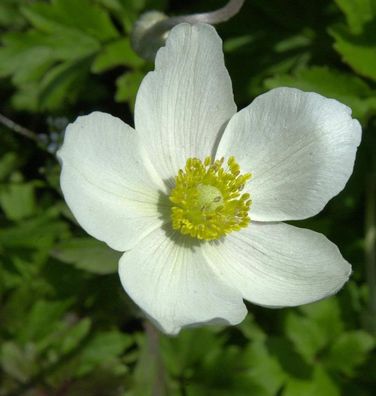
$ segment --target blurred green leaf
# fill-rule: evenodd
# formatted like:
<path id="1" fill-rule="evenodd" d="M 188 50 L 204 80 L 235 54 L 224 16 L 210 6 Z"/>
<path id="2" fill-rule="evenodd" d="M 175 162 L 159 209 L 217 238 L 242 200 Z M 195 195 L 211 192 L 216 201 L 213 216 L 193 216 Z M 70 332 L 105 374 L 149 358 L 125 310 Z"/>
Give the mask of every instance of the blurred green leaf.
<path id="1" fill-rule="evenodd" d="M 0 77 L 10 76 L 17 89 L 12 98 L 12 104 L 17 108 L 32 111 L 57 110 L 70 104 L 75 101 L 81 93 L 95 56 L 101 52 L 102 47 L 110 46 L 110 57 L 114 63 L 114 51 L 111 45 L 112 40 L 117 40 L 119 33 L 113 24 L 108 12 L 103 8 L 89 0 L 76 1 L 72 0 L 54 0 L 48 3 L 39 1 L 22 7 L 22 12 L 35 28 L 23 32 L 7 32 L 1 37 L 3 45 L 0 49 Z M 134 54 L 130 51 L 128 56 L 130 63 L 136 62 Z"/>
<path id="2" fill-rule="evenodd" d="M 361 75 L 376 81 L 376 24 L 373 20 L 373 22 L 364 27 L 364 32 L 360 35 L 351 35 L 345 27 L 340 25 L 330 28 L 329 32 L 334 37 L 335 41 L 334 47 L 342 57 L 343 61 Z"/>
<path id="3" fill-rule="evenodd" d="M 25 22 L 23 16 L 20 14 L 18 9 L 19 5 L 26 4 L 28 0 L 2 0 L 0 3 L 0 26 L 10 28 L 19 28 L 23 26 Z"/>
<path id="4" fill-rule="evenodd" d="M 246 396 L 250 394 L 256 394 L 262 396 L 267 396 L 271 395 L 268 389 L 259 379 L 249 375 L 249 370 L 250 362 L 246 353 L 245 354 L 241 348 L 234 346 L 226 346 L 220 350 L 207 350 L 207 356 L 200 368 L 193 368 L 191 377 L 187 379 L 187 393 L 190 395 L 218 395 L 225 396 L 230 394 L 233 395 Z"/>
<path id="5" fill-rule="evenodd" d="M 46 213 L 36 218 L 28 220 L 25 220 L 16 226 L 7 228 L 0 229 L 0 246 L 7 248 L 13 248 L 18 249 L 22 248 L 37 249 L 48 249 L 56 239 L 64 237 L 68 234 L 68 227 L 67 223 L 56 220 L 50 213 Z"/>
<path id="6" fill-rule="evenodd" d="M 85 318 L 76 323 L 72 326 L 69 326 L 67 330 L 64 334 L 59 336 L 58 340 L 59 354 L 65 355 L 72 351 L 72 350 L 78 346 L 85 336 L 87 336 L 91 327 L 91 321 L 89 318 Z"/>
<path id="7" fill-rule="evenodd" d="M 367 22 L 371 21 L 376 14 L 376 4 L 374 0 L 335 0 L 339 8 L 342 10 L 346 17 L 349 26 L 352 32 L 356 34 L 361 32 L 363 27 Z"/>
<path id="8" fill-rule="evenodd" d="M 12 80 L 17 84 L 22 84 L 34 79 L 42 77 L 44 72 L 55 60 L 53 49 L 46 45 L 45 35 L 34 31 L 27 32 L 11 32 L 6 34 L 1 37 L 3 46 L 0 49 L 0 77 L 5 77 L 12 76 Z"/>
<path id="9" fill-rule="evenodd" d="M 90 66 L 90 59 L 84 59 L 79 61 L 67 62 L 58 65 L 50 69 L 46 74 L 41 83 L 39 95 L 39 101 L 41 109 L 54 109 L 60 107 L 63 103 L 72 102 L 80 93 L 80 88 L 84 79 L 85 79 Z"/>
<path id="10" fill-rule="evenodd" d="M 185 370 L 189 370 L 196 365 L 207 356 L 208 351 L 214 352 L 222 349 L 224 340 L 213 332 L 206 329 L 193 329 L 189 330 L 183 330 L 177 338 L 171 338 L 163 337 L 161 341 L 163 348 L 163 353 L 162 357 L 170 372 L 177 376 L 182 375 Z"/>
<path id="11" fill-rule="evenodd" d="M 35 2 L 22 9 L 24 14 L 36 28 L 47 33 L 51 33 L 67 28 L 76 29 L 85 33 L 102 41 L 116 37 L 118 34 L 107 13 L 88 0 L 53 0 L 49 3 L 41 2 Z"/>
<path id="12" fill-rule="evenodd" d="M 325 346 L 327 341 L 326 336 L 319 325 L 313 321 L 301 315 L 299 315 L 291 311 L 286 317 L 285 330 L 287 336 L 293 343 L 296 349 L 307 362 L 313 362 L 317 353 Z"/>
<path id="13" fill-rule="evenodd" d="M 131 32 L 133 25 L 138 18 L 140 11 L 154 10 L 163 8 L 166 4 L 166 0 L 96 0 L 112 11 L 113 16 L 121 23 L 124 29 L 127 33 Z"/>
<path id="14" fill-rule="evenodd" d="M 28 33 L 12 33 L 5 36 L 4 41 L 4 47 L 0 48 L 0 76 L 11 76 L 14 83 L 19 87 L 21 94 L 15 98 L 17 107 L 35 110 L 39 108 L 46 109 L 54 109 L 80 94 L 81 80 L 88 72 L 90 67 L 90 62 L 84 57 L 98 50 L 99 46 L 96 42 L 79 35 L 46 36 L 42 33 L 32 31 Z M 76 42 L 77 46 L 72 50 L 72 42 Z M 67 60 L 66 62 L 55 64 L 62 60 Z"/>
<path id="15" fill-rule="evenodd" d="M 47 301 L 41 300 L 35 302 L 31 310 L 25 318 L 24 326 L 19 335 L 19 339 L 23 342 L 32 341 L 37 341 L 42 339 L 52 332 L 56 327 L 58 322 L 71 304 L 69 301 Z"/>
<path id="16" fill-rule="evenodd" d="M 108 70 L 115 67 L 120 66 L 129 66 L 137 68 L 144 64 L 144 61 L 135 53 L 131 47 L 128 37 L 124 37 L 116 41 L 111 42 L 105 46 L 101 52 L 97 56 L 92 66 L 92 71 L 95 73 L 100 73 Z"/>
<path id="17" fill-rule="evenodd" d="M 266 333 L 265 333 L 257 323 L 253 315 L 249 312 L 244 320 L 237 326 L 240 331 L 242 332 L 242 334 L 250 340 L 257 341 L 264 341 L 267 337 Z"/>
<path id="18" fill-rule="evenodd" d="M 0 159 L 0 181 L 2 181 L 8 177 L 19 165 L 19 159 L 16 152 L 6 152 Z"/>
<path id="19" fill-rule="evenodd" d="M 116 91 L 115 100 L 118 102 L 130 102 L 131 107 L 134 108 L 137 92 L 142 80 L 144 77 L 144 73 L 137 71 L 133 71 L 131 72 L 127 72 L 120 76 L 116 81 L 117 90 Z"/>
<path id="20" fill-rule="evenodd" d="M 33 346 L 30 344 L 22 348 L 17 344 L 13 342 L 9 341 L 2 344 L 0 351 L 0 360 L 1 366 L 5 373 L 13 378 L 21 382 L 25 382 L 34 374 L 36 370 L 35 361 L 35 352 Z"/>
<path id="21" fill-rule="evenodd" d="M 116 330 L 110 331 L 98 332 L 87 344 L 83 349 L 77 358 L 76 375 L 81 377 L 99 366 L 105 367 L 111 361 L 121 355 L 126 349 L 132 345 L 133 341 L 131 337 Z"/>
<path id="22" fill-rule="evenodd" d="M 5 186 L 0 186 L 0 205 L 9 220 L 18 221 L 31 216 L 35 213 L 36 209 L 35 194 L 35 187 L 33 182 L 28 183 L 12 183 Z"/>
<path id="23" fill-rule="evenodd" d="M 326 396 L 340 396 L 340 391 L 338 387 L 332 379 L 328 375 L 321 366 L 317 365 L 315 368 L 312 378 L 306 380 L 290 378 L 287 382 L 286 386 L 282 393 L 282 396 Z"/>
<path id="24" fill-rule="evenodd" d="M 375 338 L 364 331 L 360 330 L 345 333 L 339 336 L 332 346 L 325 361 L 329 368 L 333 370 L 339 371 L 352 377 L 356 368 L 366 360 L 368 352 L 370 352 L 375 346 Z"/>
<path id="25" fill-rule="evenodd" d="M 122 254 L 122 253 L 113 250 L 103 243 L 91 238 L 74 238 L 56 245 L 51 251 L 51 255 L 63 262 L 68 264 L 72 264 L 76 267 L 97 274 L 108 274 L 117 272 L 118 262 Z"/>
<path id="26" fill-rule="evenodd" d="M 338 300 L 335 296 L 314 303 L 301 306 L 299 309 L 308 319 L 313 321 L 320 329 L 320 332 L 324 335 L 327 344 L 331 344 L 344 330 L 344 325 L 343 321 L 341 317 L 341 311 Z"/>
<path id="27" fill-rule="evenodd" d="M 277 360 L 279 365 L 283 371 L 288 376 L 296 378 L 304 378 L 302 379 L 310 378 L 312 374 L 312 362 L 308 362 L 303 359 L 302 355 L 298 353 L 294 347 L 293 343 L 284 337 L 278 336 L 269 336 L 265 343 L 266 346 L 270 354 Z"/>
<path id="28" fill-rule="evenodd" d="M 249 365 L 248 374 L 268 395 L 275 395 L 282 386 L 285 380 L 286 376 L 276 356 L 270 353 L 264 343 L 259 341 L 256 341 L 249 344 L 246 350 L 245 354 Z"/>

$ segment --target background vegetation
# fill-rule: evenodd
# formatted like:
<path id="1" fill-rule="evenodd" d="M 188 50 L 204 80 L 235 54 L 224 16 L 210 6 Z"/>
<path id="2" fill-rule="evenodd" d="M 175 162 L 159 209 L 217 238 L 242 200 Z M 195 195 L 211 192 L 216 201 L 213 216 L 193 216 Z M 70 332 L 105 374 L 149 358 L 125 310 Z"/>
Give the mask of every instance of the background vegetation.
<path id="1" fill-rule="evenodd" d="M 157 9 L 173 16 L 216 9 L 226 3 L 212 0 L 189 1 L 139 0 L 0 0 L 0 303 L 0 396 L 66 396 L 156 395 L 309 396 L 368 396 L 376 394 L 376 357 L 375 352 L 376 306 L 375 230 L 376 64 L 376 0 L 247 0 L 240 14 L 217 28 L 224 41 L 226 62 L 233 81 L 236 100 L 240 108 L 246 105 L 257 95 L 276 86 L 291 86 L 333 97 L 350 106 L 364 128 L 363 142 L 358 154 L 355 171 L 344 192 L 333 200 L 320 215 L 299 225 L 323 232 L 339 246 L 345 258 L 353 264 L 354 273 L 347 285 L 338 295 L 322 302 L 293 309 L 269 310 L 249 305 L 250 312 L 245 322 L 234 328 L 206 328 L 183 331 L 177 338 L 159 336 L 159 341 L 122 290 L 116 273 L 119 254 L 87 236 L 77 224 L 63 201 L 59 187 L 59 167 L 54 154 L 61 141 L 65 126 L 79 115 L 99 110 L 111 113 L 132 124 L 134 100 L 141 78 L 154 66 L 137 57 L 130 47 L 129 34 L 133 23 L 144 10 Z"/>

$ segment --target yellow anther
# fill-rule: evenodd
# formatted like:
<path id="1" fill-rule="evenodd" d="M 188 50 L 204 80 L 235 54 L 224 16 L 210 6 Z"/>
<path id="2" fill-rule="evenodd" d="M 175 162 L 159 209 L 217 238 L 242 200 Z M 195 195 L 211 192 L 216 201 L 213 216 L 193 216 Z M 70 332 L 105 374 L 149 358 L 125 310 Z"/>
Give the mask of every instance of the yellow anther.
<path id="1" fill-rule="evenodd" d="M 240 167 L 233 156 L 227 160 L 227 169 L 223 168 L 224 158 L 213 161 L 209 155 L 202 161 L 196 158 L 188 158 L 184 170 L 179 170 L 175 180 L 176 185 L 172 190 L 169 198 L 172 203 L 171 213 L 172 227 L 184 234 L 202 240 L 212 240 L 217 239 L 233 231 L 237 231 L 249 225 L 250 221 L 248 214 L 251 202 L 249 193 L 240 194 L 242 190 L 251 177 L 249 173 L 240 175 Z"/>

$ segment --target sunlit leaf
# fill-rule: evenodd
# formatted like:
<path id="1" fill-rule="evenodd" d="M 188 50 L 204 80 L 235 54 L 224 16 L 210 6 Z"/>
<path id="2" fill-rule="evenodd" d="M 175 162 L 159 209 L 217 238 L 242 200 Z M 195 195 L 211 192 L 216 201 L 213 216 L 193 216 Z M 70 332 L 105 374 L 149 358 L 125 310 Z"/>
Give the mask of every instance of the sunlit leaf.
<path id="1" fill-rule="evenodd" d="M 335 0 L 339 8 L 342 10 L 346 17 L 349 25 L 353 33 L 361 33 L 363 27 L 366 23 L 371 21 L 374 16 L 376 16 L 376 3 L 372 0 Z"/>
<path id="2" fill-rule="evenodd" d="M 88 0 L 52 0 L 52 3 L 38 2 L 34 2 L 23 9 L 24 14 L 36 28 L 48 33 L 52 33 L 62 28 L 69 27 L 82 31 L 93 37 L 103 40 L 107 40 L 117 36 L 117 31 L 114 27 L 107 13 L 102 9 L 96 6 Z"/>
<path id="3" fill-rule="evenodd" d="M 367 26 L 361 35 L 353 35 L 349 33 L 345 27 L 339 25 L 331 28 L 329 33 L 334 37 L 335 41 L 334 48 L 339 52 L 344 62 L 348 64 L 352 69 L 361 75 L 376 81 L 376 23 L 372 23 Z"/>

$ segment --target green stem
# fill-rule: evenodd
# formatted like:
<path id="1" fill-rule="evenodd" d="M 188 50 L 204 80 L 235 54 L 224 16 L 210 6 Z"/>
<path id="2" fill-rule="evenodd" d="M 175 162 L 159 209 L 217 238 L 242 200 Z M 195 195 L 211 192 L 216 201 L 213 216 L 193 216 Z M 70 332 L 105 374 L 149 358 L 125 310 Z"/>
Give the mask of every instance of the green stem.
<path id="1" fill-rule="evenodd" d="M 148 346 L 148 350 L 155 367 L 154 375 L 152 386 L 152 392 L 151 396 L 164 396 L 167 394 L 165 384 L 165 376 L 164 367 L 160 353 L 160 336 L 158 330 L 147 320 L 145 320 L 144 325 Z"/>
<path id="2" fill-rule="evenodd" d="M 365 250 L 366 272 L 369 293 L 368 306 L 368 324 L 369 330 L 376 333 L 376 174 L 372 172 L 372 173 L 368 175 L 367 181 L 366 194 L 365 221 Z"/>

